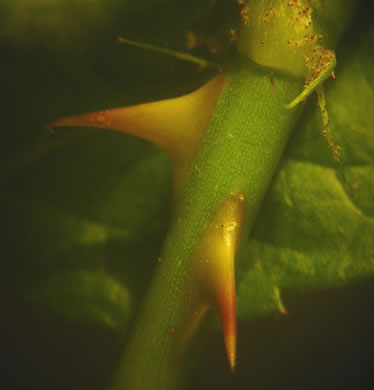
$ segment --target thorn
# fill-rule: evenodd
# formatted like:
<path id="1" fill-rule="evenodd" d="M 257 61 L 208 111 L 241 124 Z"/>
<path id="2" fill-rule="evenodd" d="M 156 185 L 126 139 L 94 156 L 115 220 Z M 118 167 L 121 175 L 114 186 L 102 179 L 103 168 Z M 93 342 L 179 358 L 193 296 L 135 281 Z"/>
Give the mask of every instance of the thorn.
<path id="1" fill-rule="evenodd" d="M 221 269 L 221 273 L 225 273 L 224 277 L 220 276 L 221 280 L 216 280 L 217 285 L 215 293 L 215 303 L 216 309 L 219 314 L 223 329 L 224 339 L 227 356 L 231 371 L 235 371 L 236 357 L 237 323 L 236 322 L 236 302 L 235 279 L 235 273 L 234 254 L 235 248 L 233 248 L 232 244 L 227 246 L 226 254 L 222 253 L 222 257 L 227 264 Z"/>
<path id="2" fill-rule="evenodd" d="M 281 314 L 285 316 L 288 316 L 289 314 L 290 313 L 286 310 L 288 309 L 282 308 L 281 307 L 280 312 Z"/>
<path id="3" fill-rule="evenodd" d="M 226 352 L 230 368 L 232 372 L 235 371 L 236 361 L 236 352 L 237 334 L 236 311 L 235 288 L 235 284 L 230 286 L 233 290 L 225 303 L 221 302 L 220 312 L 220 316 L 222 324 L 223 329 Z"/>
<path id="4" fill-rule="evenodd" d="M 274 287 L 273 290 L 274 298 L 278 306 L 279 311 L 282 315 L 286 315 L 285 316 L 289 314 L 286 308 L 285 308 L 281 298 L 281 295 L 279 287 Z"/>
<path id="5" fill-rule="evenodd" d="M 113 130 L 133 135 L 154 143 L 167 152 L 173 166 L 173 179 L 174 191 L 176 195 L 183 183 L 190 162 L 207 127 L 223 85 L 225 75 L 221 73 L 196 91 L 180 97 L 144 104 L 94 112 L 85 114 L 67 117 L 48 124 L 49 130 L 58 127 L 92 127 Z"/>
<path id="6" fill-rule="evenodd" d="M 222 325 L 226 352 L 231 371 L 235 371 L 236 359 L 236 345 L 237 335 L 236 312 L 235 273 L 235 257 L 244 223 L 246 206 L 245 195 L 234 193 L 221 205 L 205 230 L 196 249 L 189 281 L 191 288 L 195 293 L 191 307 L 188 314 L 189 318 L 185 321 L 184 344 L 188 341 L 198 324 L 209 307 L 215 309 L 219 316 Z"/>

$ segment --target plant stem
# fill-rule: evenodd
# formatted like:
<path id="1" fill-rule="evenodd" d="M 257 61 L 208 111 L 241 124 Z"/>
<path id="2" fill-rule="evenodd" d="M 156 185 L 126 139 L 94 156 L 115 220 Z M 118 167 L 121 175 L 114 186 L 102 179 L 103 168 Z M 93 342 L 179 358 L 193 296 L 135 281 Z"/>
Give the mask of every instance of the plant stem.
<path id="1" fill-rule="evenodd" d="M 243 192 L 248 200 L 247 230 L 252 226 L 262 200 L 295 122 L 301 112 L 300 107 L 288 111 L 284 109 L 285 104 L 293 99 L 300 90 L 303 80 L 280 74 L 273 75 L 274 88 L 270 79 L 270 71 L 259 67 L 248 60 L 239 57 L 228 73 L 225 85 L 208 129 L 188 174 L 185 185 L 177 204 L 171 227 L 167 236 L 160 262 L 143 308 L 135 325 L 132 336 L 114 383 L 113 390 L 126 389 L 179 389 L 184 365 L 180 360 L 176 363 L 175 346 L 179 324 L 186 318 L 186 312 L 188 292 L 184 283 L 189 270 L 193 252 L 200 236 L 218 207 L 232 192 Z"/>
<path id="2" fill-rule="evenodd" d="M 283 73 L 260 67 L 249 60 L 238 56 L 227 74 L 225 84 L 208 128 L 189 170 L 186 181 L 176 205 L 172 222 L 156 272 L 143 307 L 133 328 L 133 332 L 113 384 L 113 390 L 172 390 L 181 388 L 186 364 L 182 357 L 175 354 L 179 325 L 187 319 L 189 290 L 185 281 L 190 271 L 193 254 L 200 237 L 217 209 L 232 192 L 243 193 L 247 201 L 247 238 L 262 201 L 294 125 L 302 110 L 302 105 L 289 110 L 285 110 L 285 105 L 290 102 L 300 93 L 303 80 Z M 329 22 L 332 27 L 326 31 L 329 43 L 334 47 L 359 1 L 349 0 L 343 5 L 339 0 L 324 3 L 313 1 L 317 16 L 325 23 Z"/>

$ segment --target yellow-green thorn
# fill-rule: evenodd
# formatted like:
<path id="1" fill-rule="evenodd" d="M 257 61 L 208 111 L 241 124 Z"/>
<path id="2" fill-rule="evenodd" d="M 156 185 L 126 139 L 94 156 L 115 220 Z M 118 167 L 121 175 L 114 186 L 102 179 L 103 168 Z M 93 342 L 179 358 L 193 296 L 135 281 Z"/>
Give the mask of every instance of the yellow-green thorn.
<path id="1" fill-rule="evenodd" d="M 246 209 L 246 199 L 243 193 L 232 193 L 222 204 L 218 209 L 203 234 L 197 246 L 190 272 L 187 290 L 191 291 L 189 298 L 189 308 L 181 326 L 182 330 L 178 350 L 183 351 L 188 341 L 196 330 L 200 322 L 208 310 L 212 308 L 217 312 L 222 325 L 227 356 L 231 371 L 235 371 L 236 359 L 236 340 L 237 336 L 236 323 L 235 263 L 235 257 L 239 244 L 245 221 Z"/>
<path id="2" fill-rule="evenodd" d="M 182 185 L 190 163 L 208 124 L 223 85 L 225 77 L 224 73 L 219 73 L 216 77 L 194 92 L 180 97 L 149 103 L 100 111 L 63 118 L 48 124 L 48 128 L 53 130 L 57 127 L 94 127 L 118 131 L 139 137 L 158 145 L 168 153 L 173 167 L 173 180 L 174 194 L 178 193 Z"/>
<path id="3" fill-rule="evenodd" d="M 288 312 L 283 303 L 281 297 L 280 290 L 278 287 L 274 287 L 273 291 L 274 295 L 274 298 L 277 304 L 279 312 L 284 315 L 287 315 L 288 313 Z"/>

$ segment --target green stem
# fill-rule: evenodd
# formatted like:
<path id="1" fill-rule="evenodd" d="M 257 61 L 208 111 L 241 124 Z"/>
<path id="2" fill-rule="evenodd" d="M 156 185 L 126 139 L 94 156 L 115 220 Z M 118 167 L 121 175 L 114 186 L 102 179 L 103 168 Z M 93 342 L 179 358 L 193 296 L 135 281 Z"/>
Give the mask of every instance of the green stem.
<path id="1" fill-rule="evenodd" d="M 303 80 L 275 71 L 271 79 L 271 71 L 258 66 L 246 59 L 238 57 L 228 73 L 225 84 L 208 129 L 190 167 L 185 184 L 175 207 L 173 219 L 155 275 L 143 307 L 134 326 L 132 335 L 113 384 L 113 390 L 165 390 L 180 389 L 185 363 L 182 358 L 176 358 L 175 347 L 179 326 L 187 314 L 188 293 L 185 281 L 189 272 L 194 250 L 201 235 L 214 213 L 231 192 L 245 193 L 248 204 L 247 231 L 248 235 L 292 129 L 302 109 L 301 105 L 292 110 L 286 110 L 285 106 L 300 93 Z M 328 15 L 323 14 L 324 4 L 316 3 L 317 14 L 335 17 L 339 28 L 331 32 L 329 39 L 335 43 L 351 16 L 357 1 L 351 0 L 343 5 L 337 0 L 328 3 Z"/>
<path id="2" fill-rule="evenodd" d="M 225 85 L 209 127 L 187 177 L 185 186 L 176 207 L 174 218 L 166 240 L 161 260 L 142 311 L 134 328 L 132 337 L 120 366 L 118 374 L 114 383 L 113 390 L 126 389 L 169 389 L 180 388 L 179 379 L 183 370 L 182 365 L 175 364 L 175 341 L 178 330 L 177 325 L 186 315 L 185 309 L 187 301 L 184 281 L 188 272 L 193 252 L 199 238 L 218 206 L 233 192 L 244 192 L 248 201 L 248 229 L 252 226 L 262 200 L 279 160 L 294 124 L 300 113 L 300 108 L 288 112 L 284 107 L 300 90 L 303 80 L 279 74 L 273 76 L 274 89 L 270 79 L 270 72 L 243 58 L 238 59 L 228 74 Z"/>

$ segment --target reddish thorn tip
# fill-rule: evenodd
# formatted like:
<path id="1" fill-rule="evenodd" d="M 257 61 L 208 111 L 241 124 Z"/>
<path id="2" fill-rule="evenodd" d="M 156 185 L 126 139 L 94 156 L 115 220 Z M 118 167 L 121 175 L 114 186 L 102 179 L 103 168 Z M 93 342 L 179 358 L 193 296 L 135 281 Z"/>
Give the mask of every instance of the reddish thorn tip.
<path id="1" fill-rule="evenodd" d="M 288 316 L 289 314 L 289 312 L 284 308 L 283 307 L 280 311 L 281 314 L 285 316 Z"/>

